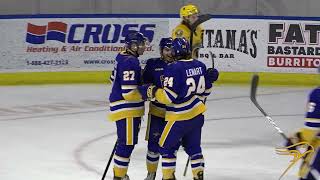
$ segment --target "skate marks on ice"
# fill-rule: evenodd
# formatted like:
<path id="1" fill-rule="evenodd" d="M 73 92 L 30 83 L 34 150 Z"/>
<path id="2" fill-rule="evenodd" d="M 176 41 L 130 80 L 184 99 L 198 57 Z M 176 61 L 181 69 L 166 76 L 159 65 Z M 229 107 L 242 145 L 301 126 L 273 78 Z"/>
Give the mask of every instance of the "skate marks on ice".
<path id="1" fill-rule="evenodd" d="M 207 168 L 206 177 L 219 180 L 248 179 L 277 179 L 282 170 L 287 166 L 288 160 L 274 156 L 274 148 L 279 141 L 277 137 L 264 121 L 259 112 L 249 103 L 249 88 L 245 87 L 217 87 L 213 94 L 208 101 L 208 110 L 206 122 L 203 132 L 203 145 Z M 62 146 L 57 142 L 59 138 L 65 143 L 69 140 L 71 145 L 65 147 L 59 153 L 53 149 L 51 153 L 61 154 L 65 153 L 73 159 L 73 164 L 79 167 L 81 173 L 69 174 L 69 176 L 84 180 L 89 178 L 78 174 L 87 174 L 81 170 L 87 171 L 90 177 L 100 178 L 110 154 L 116 137 L 114 122 L 105 122 L 108 106 L 106 99 L 105 87 L 101 87 L 102 90 L 92 90 L 93 85 L 88 88 L 76 85 L 68 88 L 57 89 L 63 93 L 48 98 L 47 90 L 42 89 L 41 96 L 28 98 L 28 103 L 22 101 L 24 97 L 15 94 L 17 100 L 11 100 L 0 95 L 1 99 L 9 103 L 1 104 L 0 108 L 5 108 L 17 112 L 22 111 L 24 107 L 35 107 L 39 104 L 42 110 L 27 114 L 8 114 L 0 117 L 0 126 L 26 126 L 25 131 L 30 127 L 40 123 L 39 129 L 48 124 L 53 125 L 53 128 L 60 127 L 62 123 L 78 122 L 77 117 L 83 119 L 70 129 L 70 133 L 79 133 L 91 127 L 90 131 L 76 139 L 61 137 L 57 137 L 57 141 L 52 146 Z M 280 126 L 289 124 L 292 120 L 303 118 L 303 109 L 297 110 L 301 107 L 293 102 L 283 111 L 279 111 L 279 105 L 274 107 L 280 96 L 296 97 L 296 101 L 304 107 L 303 101 L 309 89 L 289 88 L 262 88 L 258 94 L 262 104 L 266 104 L 267 111 L 278 121 Z M 141 130 L 139 142 L 133 154 L 129 174 L 133 180 L 143 179 L 146 175 L 145 168 L 145 161 L 146 143 L 144 139 L 144 130 Z M 181 176 L 186 160 L 185 152 L 179 151 L 177 166 L 177 178 L 181 180 L 191 179 L 190 168 L 187 179 Z M 43 107 L 52 107 L 59 104 L 60 109 L 50 108 L 43 112 Z M 76 98 L 70 98 L 71 91 L 78 93 Z M 60 174 L 52 174 L 52 179 L 56 179 Z M 46 134 L 42 134 L 43 138 L 52 139 Z M 109 171 L 107 178 L 111 179 L 112 172 Z M 36 101 L 29 102 L 29 100 L 41 97 Z M 294 170 L 288 176 L 293 178 Z M 87 104 L 88 100 L 97 104 Z M 286 100 L 278 104 L 287 104 Z M 83 87 L 85 91 L 79 93 Z M 34 134 L 31 138 L 37 138 Z M 290 111 L 290 106 L 294 107 Z M 64 166 L 74 166 L 65 164 Z M 10 180 L 19 180 L 14 178 Z M 249 127 L 253 129 L 245 129 Z"/>

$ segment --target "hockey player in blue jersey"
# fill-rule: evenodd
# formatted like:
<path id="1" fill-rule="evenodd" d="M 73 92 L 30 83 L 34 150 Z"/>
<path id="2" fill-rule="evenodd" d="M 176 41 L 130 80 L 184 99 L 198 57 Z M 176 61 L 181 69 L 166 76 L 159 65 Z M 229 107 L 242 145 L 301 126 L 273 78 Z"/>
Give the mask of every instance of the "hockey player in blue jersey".
<path id="1" fill-rule="evenodd" d="M 176 61 L 168 65 L 164 72 L 163 88 L 159 88 L 153 85 L 149 85 L 139 86 L 138 89 L 144 99 L 155 100 L 166 105 L 166 110 L 165 119 L 167 122 L 159 140 L 160 149 L 160 153 L 162 157 L 162 166 L 163 180 L 175 180 L 176 152 L 176 146 L 181 142 L 186 152 L 189 156 L 191 160 L 191 164 L 194 180 L 203 180 L 204 162 L 201 146 L 201 130 L 204 122 L 204 118 L 203 114 L 206 109 L 205 103 L 201 100 L 210 94 L 212 89 L 212 83 L 217 79 L 218 71 L 214 69 L 207 70 L 205 64 L 195 59 L 185 59 L 191 55 L 189 43 L 185 38 L 176 38 L 172 43 L 172 47 L 173 55 Z"/>
<path id="2" fill-rule="evenodd" d="M 111 93 L 109 97 L 110 105 L 110 110 L 109 119 L 116 122 L 117 134 L 117 144 L 114 159 L 114 180 L 129 180 L 127 173 L 128 166 L 130 161 L 130 157 L 135 145 L 138 140 L 138 133 L 140 128 L 141 118 L 144 114 L 144 102 L 140 94 L 137 89 L 137 85 L 141 85 L 141 69 L 138 57 L 144 53 L 147 41 L 143 34 L 136 32 L 130 32 L 125 38 L 125 44 L 126 50 L 117 55 L 115 65 L 113 72 L 114 79 L 113 81 Z"/>
<path id="3" fill-rule="evenodd" d="M 314 153 L 308 153 L 300 167 L 299 174 L 300 180 L 320 180 L 320 87 L 316 88 L 310 93 L 309 98 L 307 105 L 307 110 L 304 125 L 304 127 L 302 128 L 292 136 L 290 138 L 291 141 L 290 144 L 294 143 L 303 142 L 308 142 L 314 149 Z"/>
<path id="4" fill-rule="evenodd" d="M 148 124 L 146 134 L 146 139 L 148 142 L 148 150 L 146 160 L 147 172 L 148 170 L 147 178 L 144 180 L 155 180 L 158 163 L 160 154 L 159 151 L 159 146 L 158 144 L 160 136 L 165 125 L 165 105 L 160 103 L 156 101 L 151 101 L 149 107 L 148 120 Z M 148 84 L 152 84 L 159 88 L 162 88 L 162 84 L 164 71 L 167 65 L 173 61 L 171 49 L 173 38 L 162 38 L 159 44 L 160 50 L 160 58 L 154 58 L 147 60 L 147 62 L 143 72 L 143 83 Z"/>

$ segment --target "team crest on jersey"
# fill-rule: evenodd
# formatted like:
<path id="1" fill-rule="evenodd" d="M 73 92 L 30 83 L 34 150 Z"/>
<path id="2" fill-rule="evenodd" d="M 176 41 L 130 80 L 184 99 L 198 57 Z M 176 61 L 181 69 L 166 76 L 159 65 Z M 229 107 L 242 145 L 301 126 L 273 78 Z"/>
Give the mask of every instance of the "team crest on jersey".
<path id="1" fill-rule="evenodd" d="M 175 33 L 176 37 L 178 37 L 179 38 L 183 36 L 183 31 L 180 29 L 178 29 Z"/>

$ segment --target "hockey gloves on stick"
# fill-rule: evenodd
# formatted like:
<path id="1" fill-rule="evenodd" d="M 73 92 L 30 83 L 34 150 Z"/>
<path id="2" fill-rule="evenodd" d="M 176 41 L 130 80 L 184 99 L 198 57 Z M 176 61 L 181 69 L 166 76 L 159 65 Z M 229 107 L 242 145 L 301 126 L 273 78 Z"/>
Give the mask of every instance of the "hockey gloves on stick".
<path id="1" fill-rule="evenodd" d="M 217 69 L 213 68 L 208 68 L 207 71 L 206 79 L 210 82 L 212 83 L 216 81 L 217 81 L 218 77 L 219 77 L 219 73 Z"/>
<path id="2" fill-rule="evenodd" d="M 143 100 L 151 101 L 154 100 L 155 95 L 156 91 L 158 88 L 155 86 L 151 84 L 144 84 L 146 85 L 138 86 L 138 88 L 137 88 L 142 97 Z"/>

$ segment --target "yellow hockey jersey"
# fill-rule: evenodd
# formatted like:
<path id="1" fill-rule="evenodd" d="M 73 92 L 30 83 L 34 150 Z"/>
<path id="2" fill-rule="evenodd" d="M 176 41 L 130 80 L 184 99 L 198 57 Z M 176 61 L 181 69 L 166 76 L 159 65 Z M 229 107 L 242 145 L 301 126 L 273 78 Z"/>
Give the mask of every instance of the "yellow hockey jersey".
<path id="1" fill-rule="evenodd" d="M 190 26 L 187 24 L 183 22 L 181 22 L 172 32 L 172 37 L 173 39 L 178 38 L 182 38 L 182 37 L 186 38 L 190 43 L 190 37 L 191 33 Z M 195 48 L 196 49 L 202 46 L 203 28 L 200 24 L 196 29 L 193 35 L 192 50 L 193 53 Z"/>

